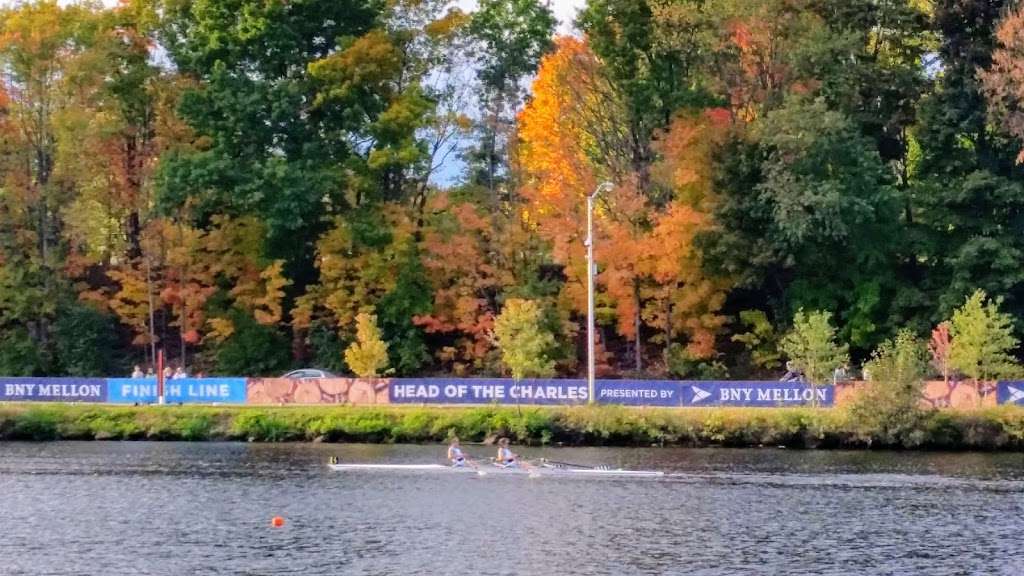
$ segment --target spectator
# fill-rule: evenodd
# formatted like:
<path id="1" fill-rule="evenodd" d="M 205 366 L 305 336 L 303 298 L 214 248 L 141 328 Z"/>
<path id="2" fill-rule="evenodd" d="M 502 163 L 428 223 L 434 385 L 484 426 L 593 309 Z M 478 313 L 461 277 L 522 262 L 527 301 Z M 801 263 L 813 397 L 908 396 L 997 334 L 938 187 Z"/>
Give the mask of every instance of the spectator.
<path id="1" fill-rule="evenodd" d="M 143 378 L 144 374 L 141 369 L 140 365 L 135 365 L 133 370 L 131 376 L 132 379 L 136 379 Z"/>
<path id="2" fill-rule="evenodd" d="M 152 366 L 148 366 L 146 370 L 146 372 L 145 377 L 150 378 L 156 377 Z"/>
<path id="3" fill-rule="evenodd" d="M 171 379 L 184 379 L 188 377 L 187 373 L 181 365 L 175 371 Z"/>
<path id="4" fill-rule="evenodd" d="M 838 367 L 834 370 L 833 377 L 833 385 L 849 380 L 849 367 L 847 363 Z"/>
<path id="5" fill-rule="evenodd" d="M 779 380 L 783 382 L 803 382 L 803 375 L 801 371 L 795 367 L 792 361 L 786 361 L 786 374 Z"/>
<path id="6" fill-rule="evenodd" d="M 163 376 L 165 380 L 168 380 L 173 378 L 174 373 L 173 369 L 169 366 L 166 366 L 163 371 Z"/>

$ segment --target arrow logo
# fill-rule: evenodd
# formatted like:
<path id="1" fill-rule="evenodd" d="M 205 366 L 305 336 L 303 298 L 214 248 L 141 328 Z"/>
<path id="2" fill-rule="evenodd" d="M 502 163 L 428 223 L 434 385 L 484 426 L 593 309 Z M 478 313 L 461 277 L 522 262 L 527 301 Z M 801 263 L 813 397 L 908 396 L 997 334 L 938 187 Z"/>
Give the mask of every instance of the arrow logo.
<path id="1" fill-rule="evenodd" d="M 694 395 L 691 401 L 692 404 L 695 404 L 711 396 L 711 393 L 700 388 L 696 386 L 692 386 L 692 388 Z M 1021 391 L 1022 395 L 1024 395 L 1024 391 Z"/>
<path id="2" fill-rule="evenodd" d="M 1009 385 L 1007 386 L 1010 396 L 1007 400 L 1007 403 L 1018 403 L 1024 400 L 1024 390 Z"/>

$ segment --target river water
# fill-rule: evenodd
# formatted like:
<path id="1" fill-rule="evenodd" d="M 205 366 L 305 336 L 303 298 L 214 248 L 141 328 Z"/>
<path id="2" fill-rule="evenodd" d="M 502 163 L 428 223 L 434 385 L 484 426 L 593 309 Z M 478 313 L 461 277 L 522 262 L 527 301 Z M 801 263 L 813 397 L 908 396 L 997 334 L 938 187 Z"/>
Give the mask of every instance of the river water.
<path id="1" fill-rule="evenodd" d="M 443 447 L 297 444 L 60 442 L 46 444 L 0 443 L 0 575 L 78 575 L 331 574 L 376 575 L 445 574 L 504 575 L 666 574 L 705 575 L 1024 575 L 1024 455 L 837 452 L 704 449 L 525 449 L 524 454 L 587 464 L 664 470 L 672 475 L 656 480 L 538 478 L 415 473 L 331 472 L 324 464 L 331 455 L 352 462 L 424 463 L 443 458 Z M 275 514 L 287 519 L 284 528 L 269 527 Z M 470 453 L 485 454 L 483 447 L 470 447 Z"/>

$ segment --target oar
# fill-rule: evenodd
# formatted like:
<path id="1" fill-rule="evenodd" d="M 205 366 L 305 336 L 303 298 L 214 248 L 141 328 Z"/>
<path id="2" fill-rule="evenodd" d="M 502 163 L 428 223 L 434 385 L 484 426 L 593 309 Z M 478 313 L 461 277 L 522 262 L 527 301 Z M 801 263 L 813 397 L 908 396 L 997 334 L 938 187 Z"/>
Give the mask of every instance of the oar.
<path id="1" fill-rule="evenodd" d="M 487 472 L 480 467 L 475 459 L 469 458 L 468 456 L 464 456 L 465 461 L 471 466 L 473 467 L 476 472 L 479 476 L 486 476 Z"/>
<path id="2" fill-rule="evenodd" d="M 563 466 L 585 469 L 599 469 L 598 467 L 565 462 L 546 459 L 541 459 L 541 463 L 548 463 L 556 465 Z"/>

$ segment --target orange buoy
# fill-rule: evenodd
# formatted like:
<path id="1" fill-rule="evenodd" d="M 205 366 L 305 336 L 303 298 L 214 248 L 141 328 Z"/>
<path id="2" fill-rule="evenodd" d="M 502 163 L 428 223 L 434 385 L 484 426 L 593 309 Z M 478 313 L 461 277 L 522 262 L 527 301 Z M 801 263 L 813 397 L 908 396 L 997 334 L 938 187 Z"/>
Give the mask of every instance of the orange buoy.
<path id="1" fill-rule="evenodd" d="M 271 525 L 276 528 L 283 527 L 285 523 L 284 517 L 278 516 L 274 516 L 271 521 Z"/>

